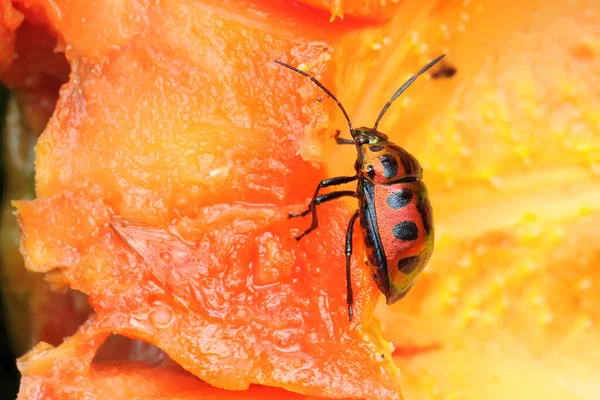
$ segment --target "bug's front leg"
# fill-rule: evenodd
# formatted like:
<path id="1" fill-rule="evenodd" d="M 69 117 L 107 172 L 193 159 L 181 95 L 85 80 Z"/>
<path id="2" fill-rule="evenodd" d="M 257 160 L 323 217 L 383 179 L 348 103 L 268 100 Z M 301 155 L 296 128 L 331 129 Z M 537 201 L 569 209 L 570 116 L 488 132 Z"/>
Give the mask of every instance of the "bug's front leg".
<path id="1" fill-rule="evenodd" d="M 341 145 L 350 144 L 354 145 L 355 143 L 353 139 L 340 138 L 341 131 L 337 129 L 334 138 L 335 136 L 336 143 Z"/>
<path id="2" fill-rule="evenodd" d="M 306 211 L 300 215 L 305 215 L 312 211 L 312 222 L 310 227 L 306 231 L 296 238 L 299 241 L 306 235 L 318 227 L 318 219 L 316 206 L 317 206 L 325 202 L 331 201 L 342 197 L 351 196 L 356 196 L 356 192 L 352 191 L 338 191 L 329 193 L 316 197 L 312 203 L 312 209 Z"/>
<path id="3" fill-rule="evenodd" d="M 301 213 L 289 213 L 288 217 L 290 218 L 301 217 L 306 215 L 313 211 L 315 202 L 318 196 L 320 189 L 326 187 L 339 185 L 351 182 L 357 179 L 359 177 L 355 175 L 350 177 L 346 176 L 337 177 L 326 179 L 322 181 L 318 184 L 314 194 L 306 210 Z"/>
<path id="4" fill-rule="evenodd" d="M 353 317 L 353 292 L 351 282 L 351 258 L 353 251 L 352 244 L 353 246 L 353 230 L 355 222 L 359 215 L 359 211 L 357 209 L 350 219 L 347 230 L 346 237 L 345 255 L 346 257 L 346 270 L 347 292 L 347 300 L 349 321 L 351 322 Z"/>

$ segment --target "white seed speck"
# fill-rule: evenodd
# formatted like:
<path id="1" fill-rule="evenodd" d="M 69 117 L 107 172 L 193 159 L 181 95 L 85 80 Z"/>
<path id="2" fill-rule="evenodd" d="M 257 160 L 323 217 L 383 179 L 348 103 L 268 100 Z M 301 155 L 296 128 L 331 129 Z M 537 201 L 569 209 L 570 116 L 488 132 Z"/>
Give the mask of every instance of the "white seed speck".
<path id="1" fill-rule="evenodd" d="M 464 268 L 469 268 L 473 263 L 471 259 L 471 256 L 467 254 L 465 254 L 465 255 L 460 258 L 459 258 L 457 263 L 459 267 Z"/>
<path id="2" fill-rule="evenodd" d="M 532 299 L 534 304 L 538 306 L 540 306 L 544 304 L 545 303 L 545 299 L 544 296 L 540 295 L 539 295 L 537 296 L 536 296 Z"/>
<path id="3" fill-rule="evenodd" d="M 227 175 L 230 169 L 230 167 L 229 166 L 225 166 L 223 167 L 217 168 L 209 171 L 208 174 L 212 177 L 220 176 L 224 176 Z"/>
<path id="4" fill-rule="evenodd" d="M 414 44 L 418 44 L 419 40 L 419 36 L 418 32 L 414 31 L 413 30 L 410 34 L 411 40 L 413 43 Z"/>
<path id="5" fill-rule="evenodd" d="M 592 286 L 592 280 L 588 278 L 581 280 L 578 284 L 578 286 L 579 290 L 584 291 L 589 290 Z"/>
<path id="6" fill-rule="evenodd" d="M 501 187 L 503 183 L 503 179 L 497 176 L 493 176 L 489 178 L 489 180 L 490 184 L 495 188 L 499 188 Z"/>
<path id="7" fill-rule="evenodd" d="M 553 322 L 554 320 L 554 316 L 552 312 L 548 311 L 543 313 L 540 316 L 540 322 L 544 324 L 548 324 Z"/>
<path id="8" fill-rule="evenodd" d="M 471 149 L 465 146 L 463 146 L 460 148 L 460 152 L 462 156 L 466 157 L 470 157 L 472 154 L 472 153 Z"/>

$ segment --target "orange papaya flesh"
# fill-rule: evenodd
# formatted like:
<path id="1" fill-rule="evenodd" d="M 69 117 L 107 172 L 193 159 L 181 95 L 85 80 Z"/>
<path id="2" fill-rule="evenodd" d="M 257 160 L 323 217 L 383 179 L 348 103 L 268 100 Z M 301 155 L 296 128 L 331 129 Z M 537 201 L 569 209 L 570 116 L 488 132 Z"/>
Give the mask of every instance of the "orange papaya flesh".
<path id="1" fill-rule="evenodd" d="M 310 83 L 271 62 L 275 58 L 308 66 L 329 85 L 331 44 L 306 36 L 306 29 L 275 8 L 251 15 L 232 14 L 233 7 L 173 2 L 124 12 L 100 5 L 97 10 L 58 4 L 59 14 L 41 2 L 24 12 L 45 12 L 42 18 L 64 43 L 72 77 L 62 89 L 55 113 L 37 145 L 37 200 L 16 203 L 23 236 L 23 251 L 28 269 L 44 274 L 55 287 L 70 287 L 87 294 L 96 314 L 92 327 L 154 344 L 187 370 L 213 386 L 230 389 L 247 389 L 253 382 L 316 396 L 401 398 L 397 370 L 392 361 L 388 343 L 381 338 L 377 321 L 371 317 L 378 293 L 362 262 L 353 261 L 354 320 L 349 324 L 345 296 L 343 242 L 350 209 L 343 204 L 324 206 L 319 214 L 321 227 L 299 243 L 293 238 L 306 228 L 308 221 L 288 221 L 287 212 L 302 210 L 318 181 L 325 178 L 319 135 L 327 125 L 332 103 L 317 100 L 322 96 Z M 97 47 L 92 44 L 97 35 L 75 35 L 79 11 L 93 27 L 103 18 L 122 19 L 123 29 L 106 31 Z M 51 363 L 36 365 L 36 359 L 22 372 L 28 377 L 44 373 Z M 59 353 L 73 345 L 70 339 L 56 349 Z"/>
<path id="2" fill-rule="evenodd" d="M 123 361 L 119 362 L 97 362 L 97 354 L 108 334 L 102 326 L 97 326 L 93 318 L 83 326 L 61 346 L 54 348 L 45 343 L 40 343 L 25 356 L 20 359 L 18 365 L 24 375 L 18 399 L 79 399 L 103 397 L 117 400 L 136 398 L 193 399 L 260 399 L 268 397 L 311 400 L 316 398 L 289 392 L 279 388 L 253 385 L 246 391 L 235 391 L 219 389 L 204 382 L 186 371 L 172 366 L 152 367 L 146 362 Z"/>
<path id="3" fill-rule="evenodd" d="M 393 106 L 400 110 L 386 115 L 381 129 L 417 156 L 424 165 L 435 213 L 438 236 L 434 257 L 419 283 L 399 305 L 378 310 L 387 336 L 393 338 L 399 351 L 396 360 L 403 369 L 402 385 L 408 398 L 594 398 L 593 373 L 598 370 L 596 354 L 589 349 L 597 348 L 594 308 L 587 306 L 573 314 L 571 331 L 565 332 L 565 316 L 587 298 L 597 278 L 588 265 L 569 270 L 564 265 L 578 265 L 582 259 L 596 262 L 593 226 L 587 223 L 596 209 L 598 146 L 595 124 L 596 77 L 594 36 L 580 34 L 599 27 L 592 12 L 594 2 L 582 0 L 569 4 L 570 13 L 555 3 L 522 2 L 509 9 L 500 1 L 443 3 L 427 10 L 402 2 L 390 23 L 345 33 L 334 46 L 335 86 L 331 84 L 358 126 L 370 123 L 398 85 L 399 70 L 407 77 L 442 51 L 447 53 L 448 67 L 457 70 L 452 78 L 429 81 L 425 75 Z M 569 247 L 560 247 L 566 257 L 546 262 L 556 245 L 553 239 L 537 240 L 535 231 L 566 238 L 565 228 L 580 224 Z M 317 160 L 322 145 L 328 153 L 331 141 L 319 141 L 310 131 L 307 135 L 300 155 Z M 352 158 L 352 148 L 327 154 L 332 174 L 346 173 L 347 160 Z M 561 303 L 558 315 L 546 312 L 545 303 L 556 291 L 572 300 Z M 512 313 L 496 309 L 501 304 L 523 304 L 534 318 L 524 311 L 512 328 Z M 544 357 L 540 356 L 550 338 L 560 340 L 559 349 Z M 554 206 L 547 199 L 556 199 L 556 187 L 568 191 L 568 200 Z M 544 281 L 559 271 L 568 275 L 567 285 L 560 278 L 551 285 Z M 429 349 L 407 357 L 403 348 Z M 520 229 L 531 230 L 528 241 L 516 234 Z M 332 126 L 343 127 L 344 121 L 338 116 Z M 570 35 L 553 28 L 567 25 Z M 525 273 L 534 265 L 541 273 Z M 532 297 L 528 303 L 520 288 Z M 562 321 L 557 332 L 553 320 Z M 479 305 L 482 294 L 487 305 Z"/>
<path id="4" fill-rule="evenodd" d="M 392 385 L 378 369 L 385 365 L 377 348 L 389 354 L 373 325 L 368 329 L 357 329 L 354 334 L 361 334 L 359 339 L 344 331 L 348 326 L 345 304 L 340 300 L 337 310 L 327 309 L 336 299 L 326 298 L 339 280 L 339 272 L 322 270 L 315 278 L 303 271 L 295 273 L 284 246 L 273 233 L 285 229 L 286 217 L 272 208 L 249 210 L 244 206 L 208 206 L 202 217 L 168 229 L 151 228 L 129 222 L 117 229 L 137 238 L 136 246 L 144 256 L 140 261 L 107 225 L 110 213 L 99 201 L 82 201 L 82 195 L 69 194 L 19 205 L 19 215 L 24 227 L 24 244 L 30 256 L 28 262 L 32 269 L 44 259 L 44 267 L 37 272 L 49 272 L 47 278 L 55 285 L 67 285 L 88 294 L 100 325 L 114 333 L 145 340 L 164 350 L 183 367 L 211 384 L 224 388 L 244 389 L 253 381 L 317 395 L 333 395 L 329 388 L 339 386 L 319 365 L 319 359 L 347 367 L 358 362 L 364 370 L 371 361 L 369 375 L 380 378 L 369 383 L 364 376 L 359 391 L 367 385 L 387 397 L 395 397 L 385 385 Z M 212 258 L 228 256 L 217 249 L 231 247 L 232 237 L 228 232 L 233 232 L 244 248 L 257 246 L 249 255 L 257 257 L 253 271 L 235 271 L 236 264 L 215 265 Z M 75 226 L 76 237 L 62 237 L 61 243 L 40 240 L 44 231 L 67 229 Z M 264 367 L 262 357 L 270 367 L 290 378 L 257 380 L 252 374 L 259 375 Z M 256 294 L 244 296 L 244 302 L 226 299 L 240 294 L 245 285 L 244 280 L 251 279 Z M 210 232 L 195 250 L 188 248 L 189 237 L 199 231 Z M 259 224 L 268 225 L 270 231 L 246 240 L 239 240 Z M 334 348 L 360 339 L 364 344 L 346 347 L 344 353 L 347 359 L 339 361 L 331 356 L 343 350 Z M 298 284 L 293 291 L 280 285 L 294 285 L 293 278 L 310 282 L 312 289 Z M 326 379 L 327 387 L 309 388 L 314 379 Z M 319 262 L 318 248 L 304 256 Z M 328 312 L 329 326 L 321 321 L 320 312 Z M 352 388 L 337 388 L 346 391 L 345 396 L 355 396 Z M 337 237 L 343 239 L 343 226 L 337 225 Z M 345 372 L 344 386 L 353 377 L 351 372 Z M 305 369 L 305 377 L 292 373 L 299 368 Z M 363 293 L 358 296 L 357 307 L 365 300 Z M 53 217 L 40 224 L 52 209 Z M 306 333 L 300 323 L 312 326 Z M 84 253 L 72 249 L 88 247 Z M 202 338 L 197 344 L 190 336 Z M 247 262 L 240 253 L 239 262 Z M 214 247 L 217 251 L 202 253 Z M 357 287 L 368 294 L 368 288 Z M 188 238 L 184 243 L 178 236 Z M 65 209 L 62 215 L 56 212 Z"/>
<path id="5" fill-rule="evenodd" d="M 425 169 L 436 225 L 436 249 L 418 284 L 398 305 L 376 309 L 385 337 L 392 339 L 398 351 L 395 360 L 403 374 L 403 390 L 407 398 L 594 398 L 599 395 L 592 376 L 599 372 L 597 293 L 591 293 L 598 281 L 599 237 L 593 227 L 597 222 L 600 202 L 598 104 L 598 42 L 598 8 L 595 2 L 582 0 L 570 3 L 523 2 L 510 10 L 500 1 L 441 3 L 427 13 L 403 3 L 390 23 L 348 34 L 336 49 L 336 55 L 352 54 L 353 63 L 347 63 L 336 73 L 340 96 L 357 126 L 371 123 L 402 80 L 437 55 L 446 52 L 446 65 L 456 71 L 450 79 L 422 76 L 393 106 L 381 123 L 381 130 L 418 157 Z M 330 167 L 337 175 L 353 149 L 332 153 Z M 406 71 L 403 77 L 393 71 Z"/>
<path id="6" fill-rule="evenodd" d="M 391 309 L 379 309 L 378 315 L 385 323 L 384 334 L 400 345 L 411 344 L 422 351 L 410 357 L 400 351 L 394 358 L 403 373 L 405 396 L 440 393 L 497 399 L 506 398 L 594 398 L 597 393 L 593 382 L 599 369 L 598 334 L 596 326 L 600 313 L 598 293 L 591 289 L 600 284 L 600 275 L 595 267 L 600 261 L 597 248 L 600 238 L 594 228 L 600 221 L 600 215 L 597 211 L 558 223 L 531 216 L 514 229 L 494 232 L 466 241 L 448 240 L 436 249 L 444 259 L 454 261 L 429 272 L 415 289 L 414 297 L 406 297 L 406 303 Z M 492 384 L 492 388 L 469 384 L 473 378 Z M 439 367 L 451 362 L 454 367 L 451 374 Z M 431 316 L 430 321 L 415 317 L 417 311 Z M 573 393 L 585 393 L 577 397 Z"/>
<path id="7" fill-rule="evenodd" d="M 333 0 L 302 0 L 301 2 L 312 7 L 326 10 L 332 14 L 328 22 L 333 22 L 336 18 L 345 19 L 357 19 L 365 21 L 378 21 L 389 19 L 393 17 L 399 7 L 399 0 Z"/>
<path id="8" fill-rule="evenodd" d="M 160 398 L 178 400 L 192 400 L 201 398 L 207 400 L 233 399 L 254 400 L 269 398 L 284 398 L 294 400 L 308 400 L 312 398 L 302 395 L 288 392 L 282 389 L 262 386 L 252 386 L 247 390 L 243 392 L 226 391 L 209 385 L 192 376 L 161 369 L 153 368 L 131 362 L 127 364 L 93 366 L 84 384 L 72 374 L 66 375 L 60 382 L 29 377 L 24 378 L 24 390 L 19 398 L 58 398 L 81 399 L 102 395 L 115 400 L 125 400 L 135 398 Z"/>

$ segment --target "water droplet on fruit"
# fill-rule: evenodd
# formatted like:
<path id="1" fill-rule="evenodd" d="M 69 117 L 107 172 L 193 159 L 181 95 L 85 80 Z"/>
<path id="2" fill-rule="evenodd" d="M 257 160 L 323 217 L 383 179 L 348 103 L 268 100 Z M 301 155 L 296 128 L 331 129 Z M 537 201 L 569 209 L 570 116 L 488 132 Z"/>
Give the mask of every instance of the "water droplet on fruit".
<path id="1" fill-rule="evenodd" d="M 160 304 L 154 306 L 152 310 L 148 315 L 148 319 L 152 326 L 156 328 L 163 329 L 167 328 L 173 323 L 174 319 L 173 313 L 170 307 L 164 304 Z"/>
<path id="2" fill-rule="evenodd" d="M 160 259 L 165 262 L 171 262 L 173 258 L 171 253 L 167 251 L 161 251 L 159 255 Z"/>
<path id="3" fill-rule="evenodd" d="M 272 346 L 278 351 L 284 353 L 296 353 L 301 351 L 301 349 L 300 344 L 296 343 L 288 346 L 274 345 Z"/>
<path id="4" fill-rule="evenodd" d="M 135 318 L 137 317 L 134 316 L 130 317 L 129 322 L 132 327 L 145 331 L 147 327 L 147 325 L 139 319 L 141 318 Z"/>

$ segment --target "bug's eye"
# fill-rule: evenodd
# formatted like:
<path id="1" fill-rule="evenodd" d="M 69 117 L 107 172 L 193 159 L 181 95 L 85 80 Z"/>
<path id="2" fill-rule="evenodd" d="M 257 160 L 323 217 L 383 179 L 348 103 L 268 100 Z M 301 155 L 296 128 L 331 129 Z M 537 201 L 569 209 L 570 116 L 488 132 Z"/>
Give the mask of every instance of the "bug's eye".
<path id="1" fill-rule="evenodd" d="M 377 132 L 377 133 L 369 137 L 369 140 L 371 144 L 376 144 L 385 141 L 389 140 L 388 139 L 387 135 L 383 134 L 384 133 Z"/>
<path id="2" fill-rule="evenodd" d="M 356 143 L 361 144 L 361 145 L 369 142 L 369 139 L 367 137 L 363 136 L 359 136 L 355 139 Z"/>

